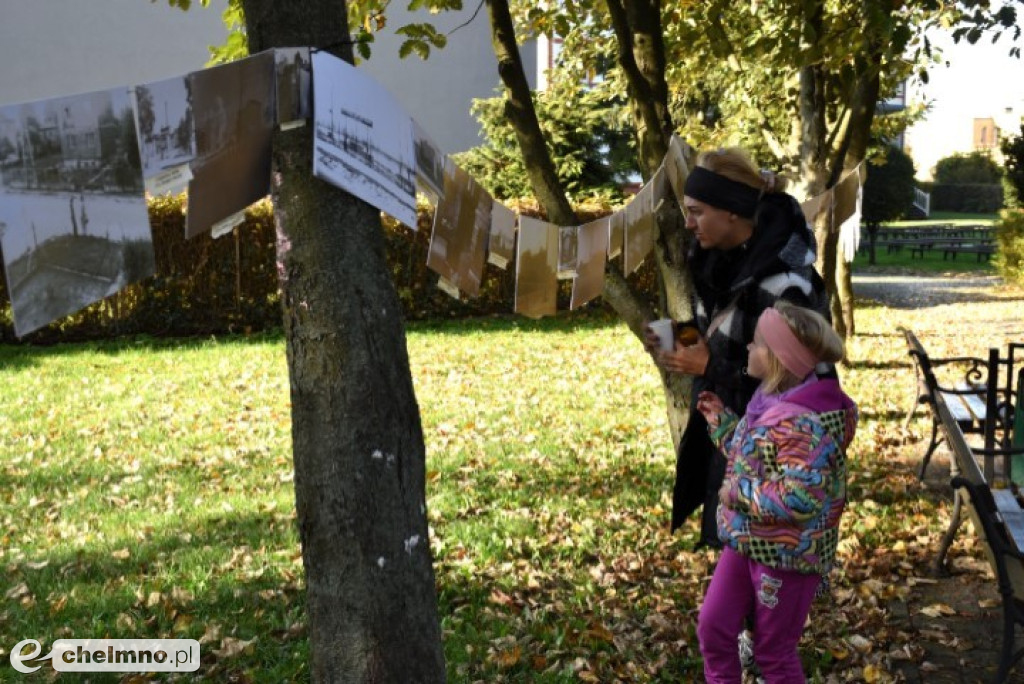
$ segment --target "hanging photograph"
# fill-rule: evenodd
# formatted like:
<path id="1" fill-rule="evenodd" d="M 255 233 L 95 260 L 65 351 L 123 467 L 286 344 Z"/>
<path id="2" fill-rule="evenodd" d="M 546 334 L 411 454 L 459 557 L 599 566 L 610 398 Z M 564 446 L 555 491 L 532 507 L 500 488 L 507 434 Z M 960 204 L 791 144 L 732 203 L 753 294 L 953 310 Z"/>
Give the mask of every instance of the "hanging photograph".
<path id="1" fill-rule="evenodd" d="M 195 140 L 193 119 L 188 90 L 188 80 L 185 75 L 135 87 L 136 116 L 143 175 L 148 190 L 152 195 L 176 194 L 185 190 L 191 175 L 189 165 L 195 155 Z"/>
<path id="2" fill-rule="evenodd" d="M 557 278 L 559 227 L 555 225 L 527 216 L 521 216 L 520 220 L 516 276 L 515 312 L 529 317 L 536 318 L 556 313 L 558 283 Z"/>
<path id="3" fill-rule="evenodd" d="M 310 49 L 306 47 L 274 48 L 276 71 L 277 122 L 284 129 L 304 124 L 306 120 L 311 118 L 312 106 L 312 77 L 310 57 Z"/>
<path id="4" fill-rule="evenodd" d="M 840 250 L 847 264 L 853 260 L 859 247 L 861 229 L 862 184 L 859 165 L 839 182 L 834 189 L 834 212 L 833 219 L 838 227 Z"/>
<path id="5" fill-rule="evenodd" d="M 625 275 L 629 275 L 637 269 L 653 248 L 655 231 L 655 224 L 652 204 L 653 192 L 653 184 L 648 182 L 625 207 L 625 227 L 623 269 Z"/>
<path id="6" fill-rule="evenodd" d="M 686 154 L 684 150 L 685 143 L 677 135 L 673 134 L 670 140 L 669 148 L 662 166 L 666 176 L 666 181 L 673 191 L 677 201 L 681 206 L 683 201 L 685 182 L 689 172 Z"/>
<path id="7" fill-rule="evenodd" d="M 801 207 L 808 224 L 813 228 L 819 217 L 824 212 L 831 211 L 831 206 L 834 190 L 830 189 L 818 195 L 801 203 Z"/>
<path id="8" fill-rule="evenodd" d="M 612 259 L 618 256 L 622 252 L 623 244 L 624 230 L 625 210 L 620 208 L 609 217 L 609 230 L 608 259 Z"/>
<path id="9" fill-rule="evenodd" d="M 668 181 L 668 175 L 663 164 L 655 172 L 648 184 L 652 186 L 652 212 L 656 218 L 658 213 L 666 202 L 675 201 L 674 193 Z"/>
<path id="10" fill-rule="evenodd" d="M 484 268 L 493 201 L 489 194 L 465 171 L 449 160 L 445 167 L 443 194 L 436 208 L 427 261 L 427 266 L 465 293 L 474 297 L 478 295 Z"/>
<path id="11" fill-rule="evenodd" d="M 416 168 L 416 180 L 419 188 L 422 192 L 430 197 L 432 202 L 436 205 L 444 190 L 444 180 L 445 156 L 426 132 L 417 122 L 413 119 L 414 144 Z"/>
<path id="12" fill-rule="evenodd" d="M 266 196 L 269 191 L 271 156 L 271 138 L 276 122 L 274 51 L 267 51 L 244 59 L 192 73 L 187 77 L 195 128 L 196 158 L 192 164 L 192 178 L 189 182 L 186 224 L 186 236 L 190 238 L 209 230 L 216 224 Z"/>
<path id="13" fill-rule="evenodd" d="M 558 279 L 570 279 L 576 277 L 577 263 L 577 226 L 563 226 L 559 228 L 559 255 L 557 275 Z"/>
<path id="14" fill-rule="evenodd" d="M 503 270 L 507 267 L 508 263 L 514 259 L 515 251 L 516 221 L 517 217 L 515 212 L 500 202 L 494 201 L 492 207 L 488 254 L 488 262 Z"/>
<path id="15" fill-rule="evenodd" d="M 577 235 L 577 248 L 578 260 L 577 275 L 573 282 L 570 309 L 574 310 L 599 296 L 603 289 L 609 232 L 608 227 L 609 217 L 603 217 L 579 227 Z"/>
<path id="16" fill-rule="evenodd" d="M 154 253 L 143 186 L 142 170 L 130 88 L 109 90 L 0 108 L 0 242 L 16 334 L 20 337 L 115 293 L 131 282 L 153 275 Z"/>
<path id="17" fill-rule="evenodd" d="M 409 227 L 415 228 L 417 220 L 415 200 L 415 160 L 412 120 L 391 94 L 372 77 L 333 55 L 317 51 L 312 56 L 315 98 L 314 174 L 385 212 Z"/>

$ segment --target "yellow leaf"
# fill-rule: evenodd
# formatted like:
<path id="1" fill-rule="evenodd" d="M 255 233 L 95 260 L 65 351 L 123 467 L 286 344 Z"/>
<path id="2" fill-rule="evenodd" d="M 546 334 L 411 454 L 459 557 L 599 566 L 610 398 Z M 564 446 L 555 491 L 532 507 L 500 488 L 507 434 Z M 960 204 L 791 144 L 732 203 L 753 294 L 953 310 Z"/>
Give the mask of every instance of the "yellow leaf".
<path id="1" fill-rule="evenodd" d="M 111 553 L 112 557 L 119 560 L 124 560 L 130 558 L 130 551 L 126 548 L 121 548 L 123 549 L 116 550 Z"/>
<path id="2" fill-rule="evenodd" d="M 879 681 L 882 673 L 876 666 L 868 664 L 864 668 L 862 676 L 867 684 L 874 684 Z"/>

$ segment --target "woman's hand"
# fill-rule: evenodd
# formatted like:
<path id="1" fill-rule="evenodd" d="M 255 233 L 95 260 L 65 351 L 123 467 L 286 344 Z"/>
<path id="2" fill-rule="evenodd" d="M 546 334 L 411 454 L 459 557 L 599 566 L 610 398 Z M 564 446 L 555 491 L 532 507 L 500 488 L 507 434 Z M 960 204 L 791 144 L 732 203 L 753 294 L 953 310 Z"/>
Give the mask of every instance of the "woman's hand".
<path id="1" fill-rule="evenodd" d="M 706 341 L 700 337 L 695 344 L 684 346 L 676 341 L 673 351 L 660 351 L 656 357 L 656 361 L 661 368 L 669 372 L 676 372 L 696 376 L 704 375 L 710 356 Z"/>
<path id="2" fill-rule="evenodd" d="M 644 334 L 643 343 L 647 352 L 653 356 L 655 361 L 657 362 L 660 349 L 660 338 L 650 327 L 648 321 L 644 326 Z"/>

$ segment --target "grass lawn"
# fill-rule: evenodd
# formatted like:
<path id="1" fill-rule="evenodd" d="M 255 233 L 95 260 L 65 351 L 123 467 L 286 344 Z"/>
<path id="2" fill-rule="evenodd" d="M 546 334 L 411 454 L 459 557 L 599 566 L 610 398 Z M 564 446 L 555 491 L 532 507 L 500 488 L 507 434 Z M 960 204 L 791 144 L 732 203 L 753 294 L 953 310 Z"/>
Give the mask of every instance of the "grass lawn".
<path id="1" fill-rule="evenodd" d="M 196 638 L 203 642 L 202 678 L 220 681 L 308 681 L 303 576 L 294 520 L 287 374 L 280 335 L 185 341 L 136 340 L 39 348 L 0 346 L 0 522 L 0 559 L 6 571 L 0 620 L 0 658 L 18 641 L 33 637 L 47 646 L 56 638 Z M 620 322 L 594 314 L 532 321 L 500 318 L 411 326 L 408 343 L 428 452 L 428 505 L 450 682 L 697 682 L 702 667 L 693 628 L 714 555 L 695 549 L 695 520 L 674 536 L 668 534 L 673 459 L 658 376 L 641 348 Z M 913 637 L 889 626 L 887 602 L 911 590 L 914 576 L 924 576 L 948 516 L 948 501 L 930 496 L 916 482 L 913 463 L 900 461 L 909 437 L 915 449 L 926 426 L 920 418 L 906 435 L 900 423 L 915 384 L 896 325 L 911 325 L 941 354 L 963 344 L 957 308 L 898 312 L 863 301 L 844 381 L 863 411 L 850 459 L 850 503 L 832 600 L 823 604 L 801 647 L 807 670 L 818 683 L 830 675 L 884 682 L 884 654 L 909 644 Z M 1012 319 L 1019 300 L 992 314 Z M 969 332 L 977 348 L 997 341 Z"/>

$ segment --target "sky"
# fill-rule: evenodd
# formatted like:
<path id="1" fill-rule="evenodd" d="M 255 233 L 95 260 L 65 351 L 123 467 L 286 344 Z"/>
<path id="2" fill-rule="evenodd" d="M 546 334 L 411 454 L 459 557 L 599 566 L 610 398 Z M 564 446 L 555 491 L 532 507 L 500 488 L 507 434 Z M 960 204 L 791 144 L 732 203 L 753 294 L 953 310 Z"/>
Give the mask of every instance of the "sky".
<path id="1" fill-rule="evenodd" d="M 1010 42 L 1005 34 L 995 45 L 987 37 L 972 45 L 965 42 L 954 44 L 949 34 L 934 33 L 929 36 L 933 43 L 942 49 L 948 67 L 941 63 L 929 69 L 929 84 L 913 83 L 908 84 L 908 103 L 932 100 L 933 108 L 924 121 L 909 129 L 906 138 L 916 165 L 918 178 L 929 178 L 931 169 L 938 160 L 954 153 L 971 151 L 973 142 L 973 119 L 991 117 L 1001 126 L 1004 135 L 1020 135 L 1019 121 L 1024 111 L 1024 61 L 1009 56 Z"/>

